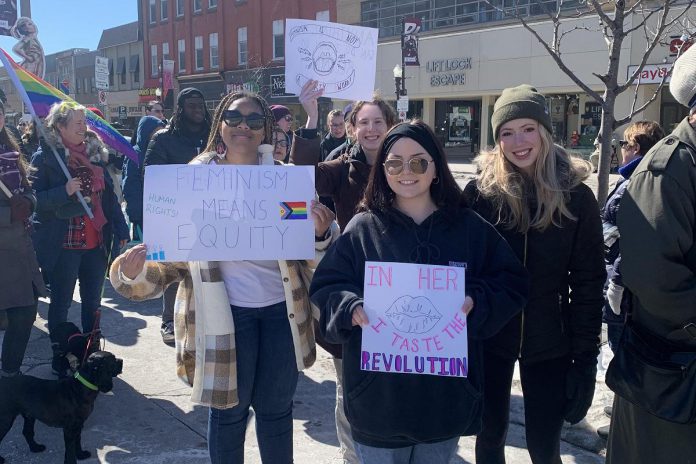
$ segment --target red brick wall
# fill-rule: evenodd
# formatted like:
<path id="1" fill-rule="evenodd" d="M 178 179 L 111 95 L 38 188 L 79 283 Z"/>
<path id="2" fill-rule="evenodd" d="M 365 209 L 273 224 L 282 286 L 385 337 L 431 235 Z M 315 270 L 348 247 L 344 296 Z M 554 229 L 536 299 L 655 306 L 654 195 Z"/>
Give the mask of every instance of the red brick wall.
<path id="1" fill-rule="evenodd" d="M 177 76 L 218 72 L 238 69 L 237 56 L 237 31 L 239 27 L 247 26 L 249 66 L 251 68 L 265 65 L 273 61 L 273 48 L 272 25 L 274 20 L 289 18 L 315 19 L 318 11 L 329 10 L 331 21 L 336 20 L 336 0 L 218 0 L 217 9 L 208 10 L 208 0 L 201 0 L 202 12 L 194 14 L 192 0 L 184 0 L 184 16 L 177 18 L 175 11 L 176 0 L 169 0 L 169 13 L 167 21 L 160 21 L 160 0 L 156 0 L 157 12 L 157 20 L 155 24 L 150 24 L 149 11 L 149 0 L 141 0 L 144 42 L 145 87 L 158 87 L 160 78 L 151 78 L 151 45 L 156 44 L 158 48 L 158 61 L 162 60 L 162 43 L 169 42 L 170 57 L 175 60 L 175 72 Z M 210 69 L 209 33 L 218 32 L 219 65 L 217 69 Z M 204 69 L 199 71 L 194 70 L 195 45 L 194 37 L 203 36 Z M 186 39 L 186 72 L 178 75 L 178 52 L 177 45 L 179 39 Z M 282 64 L 282 60 L 278 60 L 274 64 Z"/>

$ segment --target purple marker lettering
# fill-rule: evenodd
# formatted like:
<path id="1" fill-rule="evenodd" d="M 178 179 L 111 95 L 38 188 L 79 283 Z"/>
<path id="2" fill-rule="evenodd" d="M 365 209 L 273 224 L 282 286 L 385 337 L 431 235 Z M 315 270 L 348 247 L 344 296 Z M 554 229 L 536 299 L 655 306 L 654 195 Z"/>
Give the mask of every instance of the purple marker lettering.
<path id="1" fill-rule="evenodd" d="M 362 351 L 361 362 L 361 370 L 370 370 L 369 363 L 370 353 L 366 351 Z"/>
<path id="2" fill-rule="evenodd" d="M 395 360 L 394 363 L 395 371 L 397 372 L 401 372 L 402 370 L 402 357 L 401 355 L 397 355 Z"/>
<path id="3" fill-rule="evenodd" d="M 420 356 L 418 356 L 414 358 L 415 364 L 415 369 L 417 373 L 423 373 L 425 369 L 425 361 L 424 357 Z"/>
<path id="4" fill-rule="evenodd" d="M 435 362 L 439 359 L 436 357 L 427 357 L 427 359 L 430 363 L 430 373 L 433 374 L 435 373 Z"/>
<path id="5" fill-rule="evenodd" d="M 372 371 L 376 371 L 380 370 L 379 367 L 379 357 L 380 353 L 372 353 Z"/>
<path id="6" fill-rule="evenodd" d="M 393 333 L 394 338 L 393 336 L 392 346 L 395 346 L 401 341 L 399 340 L 404 338 L 400 335 L 394 332 Z"/>
<path id="7" fill-rule="evenodd" d="M 408 366 L 408 362 L 409 356 L 404 356 L 403 365 L 403 372 L 406 373 L 412 373 L 413 371 Z M 416 359 L 418 358 L 417 356 Z"/>
<path id="8" fill-rule="evenodd" d="M 387 354 L 382 353 L 383 362 L 385 367 L 386 372 L 390 372 L 393 358 L 393 354 L 389 354 L 387 358 Z"/>
<path id="9" fill-rule="evenodd" d="M 447 358 L 437 358 L 440 362 L 440 371 L 437 373 L 440 375 L 450 375 L 446 368 L 447 366 Z"/>

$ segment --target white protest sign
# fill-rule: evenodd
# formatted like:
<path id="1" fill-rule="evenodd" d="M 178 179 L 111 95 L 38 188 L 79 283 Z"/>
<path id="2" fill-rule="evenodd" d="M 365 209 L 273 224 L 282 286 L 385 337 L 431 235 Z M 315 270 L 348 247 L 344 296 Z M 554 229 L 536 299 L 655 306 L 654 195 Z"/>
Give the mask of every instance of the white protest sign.
<path id="1" fill-rule="evenodd" d="M 468 357 L 466 316 L 460 311 L 465 299 L 465 268 L 459 267 L 383 262 L 365 262 L 364 309 L 370 322 L 362 331 L 361 369 L 371 371 L 466 377 L 468 372 Z"/>
<path id="2" fill-rule="evenodd" d="M 287 19 L 285 33 L 285 92 L 292 94 L 299 95 L 303 85 L 310 79 L 317 80 L 324 89 L 324 97 L 339 98 L 349 100 L 372 100 L 375 83 L 378 29 L 327 22 L 298 19 Z"/>
<path id="3" fill-rule="evenodd" d="M 314 259 L 314 226 L 310 212 L 311 202 L 314 198 L 314 166 L 271 166 L 195 165 L 155 165 L 145 167 L 144 196 L 143 200 L 144 242 L 148 248 L 148 260 L 158 261 Z"/>

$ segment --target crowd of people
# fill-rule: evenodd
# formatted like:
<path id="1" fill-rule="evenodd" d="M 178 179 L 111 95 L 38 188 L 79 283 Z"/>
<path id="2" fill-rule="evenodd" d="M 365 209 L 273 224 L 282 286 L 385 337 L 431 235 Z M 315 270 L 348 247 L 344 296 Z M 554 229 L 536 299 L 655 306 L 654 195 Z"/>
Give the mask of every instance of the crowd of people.
<path id="1" fill-rule="evenodd" d="M 447 464 L 455 454 L 460 436 L 476 435 L 475 454 L 477 463 L 504 463 L 513 371 L 518 363 L 524 402 L 526 444 L 532 463 L 560 464 L 560 440 L 563 423 L 577 424 L 585 417 L 594 397 L 602 323 L 608 324 L 608 340 L 615 355 L 606 382 L 616 393 L 609 426 L 597 432 L 608 438 L 607 463 L 689 462 L 696 453 L 696 102 L 696 47 L 690 48 L 675 64 L 669 89 L 677 101 L 692 110 L 670 136 L 654 121 L 637 121 L 624 129 L 620 178 L 601 211 L 592 191 L 584 184 L 593 166 L 553 143 L 552 125 L 544 96 L 529 84 L 505 89 L 495 103 L 490 121 L 495 143 L 477 156 L 478 175 L 461 189 L 454 179 L 441 141 L 427 124 L 417 120 L 398 123 L 391 105 L 377 96 L 328 113 L 326 136 L 318 134 L 318 100 L 324 93 L 317 81 L 307 81 L 298 97 L 307 116 L 305 127 L 292 131 L 293 116 L 287 106 L 270 105 L 258 94 L 242 92 L 225 95 L 211 116 L 200 90 L 185 87 L 178 95 L 173 116 L 166 121 L 161 103 L 151 101 L 132 141 L 138 159 L 124 162 L 122 180 L 109 174 L 109 153 L 97 135 L 86 126 L 85 106 L 66 102 L 55 104 L 44 121 L 46 137 L 39 140 L 32 122 L 25 122 L 18 137 L 4 123 L 4 109 L 0 106 L 0 259 L 16 266 L 0 270 L 0 310 L 7 312 L 8 324 L 3 341 L 0 377 L 18 376 L 40 297 L 49 296 L 48 327 L 54 351 L 52 369 L 58 377 L 71 374 L 53 331 L 67 317 L 75 286 L 79 280 L 82 332 L 98 332 L 102 290 L 106 275 L 116 291 L 132 300 L 163 298 L 161 339 L 175 346 L 177 374 L 191 386 L 191 401 L 209 407 L 208 446 L 212 463 L 242 463 L 249 412 L 253 408 L 261 461 L 281 464 L 293 462 L 292 409 L 299 372 L 314 365 L 317 343 L 333 356 L 336 373 L 336 431 L 345 464 Z M 146 261 L 147 247 L 142 243 L 144 169 L 159 164 L 230 165 L 272 164 L 281 167 L 291 164 L 314 166 L 316 197 L 308 209 L 314 225 L 315 259 L 165 262 Z M 459 378 L 361 370 L 363 330 L 371 324 L 364 306 L 365 263 L 369 261 L 465 266 L 466 291 L 460 311 L 468 327 L 468 376 Z M 258 155 L 261 144 L 273 145 L 272 159 Z"/>

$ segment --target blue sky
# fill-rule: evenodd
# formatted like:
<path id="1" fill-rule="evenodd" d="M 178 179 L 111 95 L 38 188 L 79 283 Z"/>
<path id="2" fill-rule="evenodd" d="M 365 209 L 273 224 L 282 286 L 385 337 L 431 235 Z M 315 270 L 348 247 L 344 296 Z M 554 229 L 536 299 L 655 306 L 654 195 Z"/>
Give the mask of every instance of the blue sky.
<path id="1" fill-rule="evenodd" d="M 70 48 L 87 48 L 91 50 L 96 49 L 103 30 L 137 20 L 137 0 L 31 0 L 32 18 L 37 25 L 39 30 L 38 36 L 46 54 L 50 54 Z M 14 37 L 0 36 L 0 46 L 11 54 L 11 49 L 17 41 Z"/>

